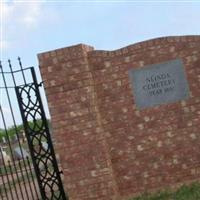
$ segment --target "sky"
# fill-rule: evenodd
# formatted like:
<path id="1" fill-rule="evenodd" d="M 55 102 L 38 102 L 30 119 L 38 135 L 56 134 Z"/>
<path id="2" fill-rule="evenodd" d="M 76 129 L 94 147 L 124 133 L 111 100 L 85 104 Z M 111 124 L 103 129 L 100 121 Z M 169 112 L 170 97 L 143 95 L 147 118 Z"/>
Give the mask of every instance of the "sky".
<path id="1" fill-rule="evenodd" d="M 43 52 L 82 43 L 93 46 L 98 50 L 112 50 L 121 48 L 125 46 L 146 40 L 159 37 L 181 35 L 200 35 L 200 0 L 192 1 L 155 1 L 108 0 L 80 0 L 46 1 L 40 0 L 36 1 L 26 0 L 22 1 L 18 0 L 0 0 L 0 26 L 1 30 L 0 39 L 0 58 L 5 71 L 9 71 L 7 60 L 11 59 L 14 66 L 17 65 L 17 57 L 20 56 L 25 67 L 31 66 L 35 66 L 38 77 L 40 80 L 38 65 L 37 54 Z M 8 110 L 8 102 L 6 102 L 5 95 L 0 91 L 0 100 L 6 116 L 8 125 L 12 125 L 12 120 Z M 44 93 L 42 94 L 46 110 L 47 106 Z M 16 109 L 17 105 L 15 101 L 13 107 Z M 0 75 L 0 86 L 2 83 L 2 78 Z M 2 118 L 0 116 L 0 128 Z M 17 115 L 17 119 L 21 118 Z"/>

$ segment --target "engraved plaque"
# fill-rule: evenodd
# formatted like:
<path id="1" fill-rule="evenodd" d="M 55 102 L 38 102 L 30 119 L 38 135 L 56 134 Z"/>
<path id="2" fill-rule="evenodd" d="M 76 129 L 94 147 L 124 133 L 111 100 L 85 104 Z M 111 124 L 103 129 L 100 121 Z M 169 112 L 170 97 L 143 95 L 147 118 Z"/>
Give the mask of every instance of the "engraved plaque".
<path id="1" fill-rule="evenodd" d="M 129 70 L 129 76 L 131 83 L 133 91 L 135 101 L 136 105 L 139 109 L 150 107 L 157 105 L 174 102 L 185 99 L 189 97 L 189 89 L 188 84 L 185 73 L 183 62 L 179 59 L 174 60 L 163 63 L 155 64 L 147 66 L 138 69 L 133 69 Z"/>

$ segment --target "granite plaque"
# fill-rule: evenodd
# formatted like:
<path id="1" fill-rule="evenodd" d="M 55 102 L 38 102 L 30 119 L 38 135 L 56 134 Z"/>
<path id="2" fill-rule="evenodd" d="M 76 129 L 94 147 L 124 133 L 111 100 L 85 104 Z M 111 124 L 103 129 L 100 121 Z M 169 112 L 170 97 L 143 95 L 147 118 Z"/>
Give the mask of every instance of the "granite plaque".
<path id="1" fill-rule="evenodd" d="M 185 99 L 189 97 L 189 88 L 185 73 L 183 62 L 179 59 L 175 59 L 177 60 L 173 60 L 163 63 L 155 64 L 147 66 L 138 69 L 133 69 L 129 70 L 129 76 L 131 83 L 133 91 L 135 101 L 136 105 L 139 109 L 150 107 L 157 105 L 174 102 Z"/>

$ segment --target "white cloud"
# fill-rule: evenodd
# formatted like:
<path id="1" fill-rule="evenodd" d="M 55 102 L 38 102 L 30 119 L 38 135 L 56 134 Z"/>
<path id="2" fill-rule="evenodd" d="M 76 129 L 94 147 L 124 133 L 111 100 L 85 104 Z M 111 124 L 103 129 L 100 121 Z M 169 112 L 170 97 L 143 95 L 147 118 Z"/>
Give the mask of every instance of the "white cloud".
<path id="1" fill-rule="evenodd" d="M 34 29 L 38 28 L 40 24 L 40 21 L 42 13 L 42 9 L 43 3 L 41 2 L 28 2 L 28 1 L 24 3 L 15 1 L 11 2 L 1 2 L 2 14 L 2 22 L 1 26 L 2 30 L 2 35 L 0 39 L 1 46 L 0 44 L 0 46 L 2 50 L 6 50 L 11 47 L 12 47 L 15 42 L 21 38 L 23 41 L 24 34 L 26 34 L 30 31 L 34 31 Z"/>
<path id="2" fill-rule="evenodd" d="M 0 48 L 6 50 L 4 49 L 8 49 L 10 45 L 8 41 L 4 40 L 0 40 Z"/>
<path id="3" fill-rule="evenodd" d="M 42 10 L 42 2 L 36 2 L 24 3 L 23 3 L 15 1 L 10 3 L 3 2 L 3 18 L 4 22 L 6 25 L 15 24 L 17 23 L 18 24 L 24 25 L 25 27 L 32 28 L 38 24 Z"/>

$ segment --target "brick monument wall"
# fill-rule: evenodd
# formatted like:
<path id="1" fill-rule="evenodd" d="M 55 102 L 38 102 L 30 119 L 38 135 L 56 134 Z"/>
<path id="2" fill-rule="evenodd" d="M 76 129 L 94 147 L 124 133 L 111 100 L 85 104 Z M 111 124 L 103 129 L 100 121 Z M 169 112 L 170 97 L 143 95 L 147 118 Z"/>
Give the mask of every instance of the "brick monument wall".
<path id="1" fill-rule="evenodd" d="M 65 187 L 69 194 L 71 200 L 117 200 L 126 199 L 141 192 L 152 191 L 169 187 L 175 187 L 181 184 L 200 179 L 200 36 L 182 36 L 180 37 L 173 37 L 159 38 L 139 43 L 114 51 L 100 51 L 86 45 L 78 45 L 46 52 L 38 55 L 41 72 L 44 82 L 52 119 L 53 133 L 56 151 L 59 155 L 64 174 Z M 172 103 L 164 104 L 144 109 L 138 109 L 134 102 L 134 97 L 128 74 L 128 70 L 175 59 L 182 59 L 184 66 L 190 90 L 190 96 L 187 100 L 183 100 Z"/>

